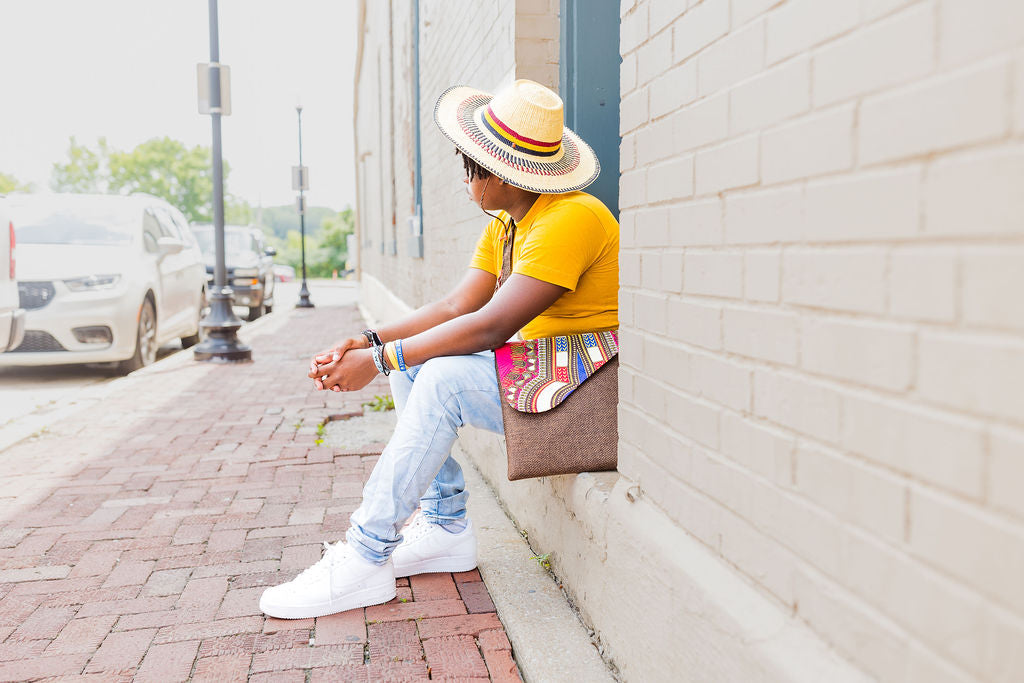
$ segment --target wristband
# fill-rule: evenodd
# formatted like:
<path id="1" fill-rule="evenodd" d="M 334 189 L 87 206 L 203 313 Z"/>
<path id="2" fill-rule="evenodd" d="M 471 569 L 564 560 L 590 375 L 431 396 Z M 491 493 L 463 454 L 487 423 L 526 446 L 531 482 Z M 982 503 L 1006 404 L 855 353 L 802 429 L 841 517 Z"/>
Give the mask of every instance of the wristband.
<path id="1" fill-rule="evenodd" d="M 394 342 L 387 342 L 383 348 L 383 357 L 392 370 L 398 368 L 398 362 Z"/>
<path id="2" fill-rule="evenodd" d="M 404 358 L 401 339 L 396 339 L 394 342 L 397 360 L 397 367 L 399 371 L 405 372 L 407 369 Z"/>
<path id="3" fill-rule="evenodd" d="M 384 362 L 382 351 L 383 347 L 380 345 L 373 345 L 371 353 L 378 372 L 387 376 L 390 374 L 390 370 Z"/>

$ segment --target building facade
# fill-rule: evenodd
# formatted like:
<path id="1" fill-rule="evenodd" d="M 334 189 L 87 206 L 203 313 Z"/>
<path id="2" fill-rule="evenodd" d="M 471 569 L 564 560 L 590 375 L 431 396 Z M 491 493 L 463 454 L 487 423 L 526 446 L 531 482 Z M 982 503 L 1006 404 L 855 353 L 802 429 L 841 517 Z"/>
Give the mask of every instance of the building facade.
<path id="1" fill-rule="evenodd" d="M 1024 681 L 1024 347 L 1024 3 L 1012 0 L 625 0 L 617 6 L 619 157 L 616 201 L 621 223 L 620 284 L 621 348 L 618 472 L 508 483 L 500 438 L 468 432 L 460 448 L 484 473 L 539 554 L 551 552 L 552 567 L 624 679 L 734 681 Z M 356 98 L 358 234 L 364 307 L 383 320 L 442 295 L 460 279 L 486 217 L 468 201 L 453 148 L 432 124 L 432 107 L 443 88 L 462 83 L 492 90 L 516 78 L 532 78 L 566 94 L 568 59 L 586 75 L 588 46 L 563 25 L 578 3 L 570 0 L 396 0 L 362 3 Z"/>

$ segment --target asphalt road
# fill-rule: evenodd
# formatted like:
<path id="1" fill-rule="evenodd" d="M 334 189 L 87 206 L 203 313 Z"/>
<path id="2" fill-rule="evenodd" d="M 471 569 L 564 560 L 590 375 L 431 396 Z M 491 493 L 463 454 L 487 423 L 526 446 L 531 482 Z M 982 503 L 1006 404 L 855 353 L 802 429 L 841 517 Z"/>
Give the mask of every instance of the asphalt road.
<path id="1" fill-rule="evenodd" d="M 42 414 L 56 409 L 87 387 L 103 384 L 119 376 L 112 368 L 99 365 L 55 365 L 44 367 L 0 367 L 0 430 L 30 416 Z M 358 283 L 348 281 L 314 280 L 309 282 L 310 299 L 317 307 L 353 304 L 358 298 Z M 298 300 L 300 286 L 297 282 L 277 283 L 274 306 L 275 311 L 293 307 Z M 175 342 L 158 350 L 158 360 L 182 351 L 180 343 Z M 247 309 L 235 308 L 236 314 L 244 320 Z"/>

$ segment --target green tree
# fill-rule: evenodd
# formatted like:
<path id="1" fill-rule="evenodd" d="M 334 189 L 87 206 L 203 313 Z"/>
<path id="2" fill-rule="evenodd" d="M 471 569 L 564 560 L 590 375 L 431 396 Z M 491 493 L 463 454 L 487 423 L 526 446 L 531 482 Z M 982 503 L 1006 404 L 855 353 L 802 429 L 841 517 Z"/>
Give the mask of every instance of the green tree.
<path id="1" fill-rule="evenodd" d="M 99 138 L 96 151 L 80 144 L 73 135 L 69 143 L 67 163 L 54 163 L 51 178 L 51 188 L 59 192 L 104 193 L 108 191 L 109 183 L 107 166 L 110 150 L 105 138 Z"/>
<path id="2" fill-rule="evenodd" d="M 321 221 L 320 230 L 317 236 L 318 244 L 312 263 L 314 272 L 313 277 L 330 277 L 335 270 L 340 271 L 344 269 L 348 256 L 348 236 L 354 232 L 354 216 L 351 207 L 327 217 Z"/>
<path id="3" fill-rule="evenodd" d="M 299 274 L 301 270 L 301 233 L 297 229 L 288 232 L 284 239 L 276 238 L 269 241 L 277 250 L 277 254 L 274 259 L 276 263 L 282 263 L 292 266 Z M 311 256 L 319 246 L 317 238 L 306 235 L 307 274 L 313 278 Z"/>
<path id="4" fill-rule="evenodd" d="M 282 240 L 286 238 L 288 233 L 293 230 L 300 231 L 300 218 L 293 204 L 274 207 L 263 207 L 262 212 L 262 224 Z M 335 215 L 338 211 L 325 207 L 311 206 L 307 208 L 305 219 L 305 230 L 307 237 L 318 234 L 323 219 Z"/>
<path id="5" fill-rule="evenodd" d="M 317 234 L 311 234 L 307 219 L 306 250 L 307 275 L 314 278 L 331 277 L 335 270 L 340 271 L 344 269 L 348 257 L 347 238 L 354 230 L 354 216 L 351 207 L 341 212 L 326 209 Z M 277 249 L 275 262 L 289 265 L 295 268 L 297 272 L 301 270 L 301 234 L 298 229 L 288 230 L 283 238 L 277 236 L 268 225 L 263 225 L 263 230 L 269 244 Z M 264 208 L 264 219 L 267 214 Z"/>
<path id="6" fill-rule="evenodd" d="M 248 225 L 253 224 L 255 213 L 251 205 L 245 200 L 241 198 L 232 196 L 225 196 L 225 223 L 233 225 Z"/>
<path id="7" fill-rule="evenodd" d="M 32 192 L 34 188 L 31 183 L 21 183 L 12 175 L 7 174 L 0 172 L 0 194 L 4 194 L 16 192 Z"/>
<path id="8" fill-rule="evenodd" d="M 51 185 L 55 191 L 114 193 L 144 192 L 164 199 L 179 209 L 192 222 L 212 222 L 213 187 L 210 148 L 202 146 L 188 147 L 183 143 L 168 137 L 154 138 L 140 144 L 128 153 L 113 149 L 100 137 L 96 149 L 78 143 L 72 136 L 69 146 L 67 163 L 54 163 Z M 252 209 L 245 201 L 225 193 L 226 222 L 248 224 L 252 218 Z M 229 164 L 224 162 L 225 187 L 230 171 Z"/>
<path id="9" fill-rule="evenodd" d="M 110 191 L 115 192 L 144 192 L 164 199 L 181 210 L 191 222 L 210 222 L 212 218 L 213 187 L 210 149 L 202 146 L 188 148 L 184 143 L 164 136 L 143 142 L 130 152 L 110 152 L 109 160 Z M 225 179 L 229 171 L 225 163 Z"/>

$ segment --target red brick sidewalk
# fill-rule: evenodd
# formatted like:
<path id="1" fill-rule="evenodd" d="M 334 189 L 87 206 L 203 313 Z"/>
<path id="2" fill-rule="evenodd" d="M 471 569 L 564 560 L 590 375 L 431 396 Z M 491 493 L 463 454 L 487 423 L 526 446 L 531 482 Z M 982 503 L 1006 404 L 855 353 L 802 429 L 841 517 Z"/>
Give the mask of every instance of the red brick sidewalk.
<path id="1" fill-rule="evenodd" d="M 380 447 L 345 452 L 317 445 L 317 426 L 330 415 L 360 410 L 362 403 L 388 390 L 381 379 L 354 395 L 313 392 L 304 374 L 310 356 L 345 331 L 362 329 L 354 307 L 279 312 L 252 339 L 255 363 L 239 366 L 187 363 L 151 369 L 121 381 L 106 399 L 47 427 L 45 432 L 0 452 L 0 680 L 186 681 L 311 681 L 519 680 L 508 639 L 478 572 L 427 575 L 400 581 L 399 596 L 392 603 L 313 620 L 288 621 L 264 618 L 256 605 L 264 587 L 287 580 L 321 556 L 321 541 L 341 538 Z"/>

